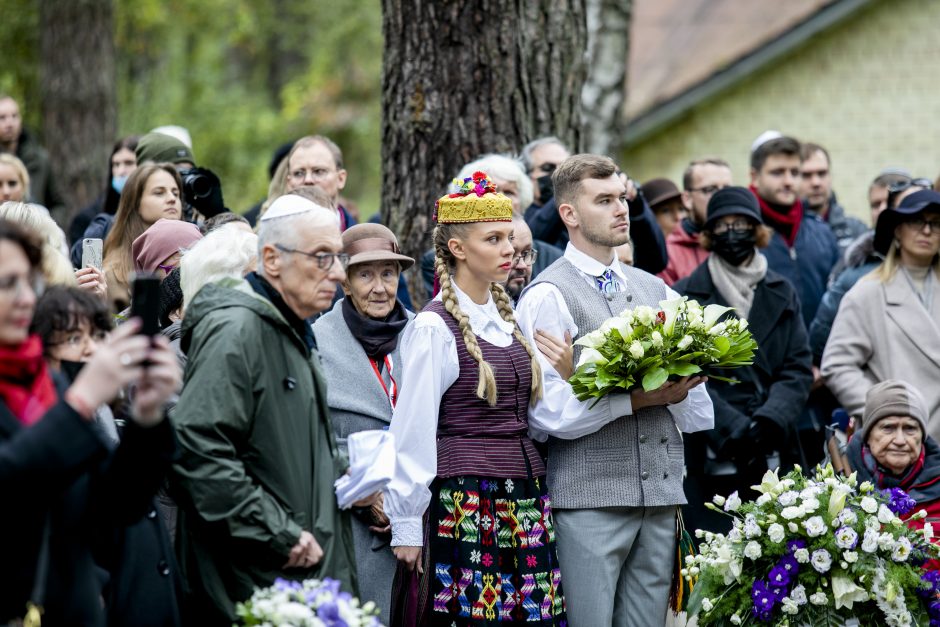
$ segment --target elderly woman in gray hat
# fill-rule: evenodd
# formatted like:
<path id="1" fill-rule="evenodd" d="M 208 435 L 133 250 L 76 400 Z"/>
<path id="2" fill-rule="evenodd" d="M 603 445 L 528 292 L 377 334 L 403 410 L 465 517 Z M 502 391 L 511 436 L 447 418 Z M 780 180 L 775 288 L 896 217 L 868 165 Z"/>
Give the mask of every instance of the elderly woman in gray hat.
<path id="1" fill-rule="evenodd" d="M 851 469 L 857 472 L 859 481 L 871 481 L 878 489 L 887 490 L 898 488 L 906 492 L 916 503 L 902 518 L 907 517 L 924 508 L 928 514 L 926 521 L 936 523 L 940 518 L 940 446 L 927 432 L 928 409 L 920 392 L 909 383 L 894 379 L 889 379 L 871 387 L 867 393 L 861 426 L 849 442 L 847 454 Z M 921 528 L 925 520 L 908 520 L 910 526 Z"/>
<path id="2" fill-rule="evenodd" d="M 391 421 L 398 390 L 403 383 L 398 341 L 409 320 L 414 317 L 396 297 L 400 273 L 413 265 L 414 259 L 400 254 L 396 237 L 389 229 L 381 225 L 367 223 L 350 227 L 342 235 L 344 251 L 350 258 L 343 287 L 345 298 L 314 323 L 314 331 L 328 383 L 328 399 L 334 428 L 342 450 L 349 434 L 365 430 L 386 428 Z M 391 587 L 397 562 L 389 546 L 388 522 L 379 503 L 371 508 L 356 511 L 353 527 L 361 601 L 374 601 L 382 610 L 382 623 L 388 623 L 388 610 L 391 600 Z"/>

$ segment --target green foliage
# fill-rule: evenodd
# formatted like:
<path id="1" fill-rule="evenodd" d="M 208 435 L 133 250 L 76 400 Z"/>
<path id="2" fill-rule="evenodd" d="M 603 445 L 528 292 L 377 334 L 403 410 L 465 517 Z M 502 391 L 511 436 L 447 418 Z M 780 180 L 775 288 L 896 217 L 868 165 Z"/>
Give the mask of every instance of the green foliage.
<path id="1" fill-rule="evenodd" d="M 177 124 L 190 130 L 198 163 L 216 171 L 222 180 L 226 203 L 233 210 L 244 211 L 267 194 L 268 167 L 273 151 L 283 143 L 307 134 L 327 134 L 342 148 L 349 176 L 344 196 L 360 206 L 364 219 L 376 211 L 379 199 L 380 151 L 381 61 L 382 56 L 381 5 L 377 0 L 327 0 L 254 2 L 250 0 L 115 0 L 115 41 L 117 56 L 118 125 L 120 135 L 143 133 L 158 125 Z M 0 89 L 23 99 L 27 125 L 40 127 L 38 35 L 39 21 L 36 3 L 29 0 L 6 0 L 12 11 L 3 10 L 5 26 L 0 31 L 0 54 L 18 61 L 0 71 Z"/>

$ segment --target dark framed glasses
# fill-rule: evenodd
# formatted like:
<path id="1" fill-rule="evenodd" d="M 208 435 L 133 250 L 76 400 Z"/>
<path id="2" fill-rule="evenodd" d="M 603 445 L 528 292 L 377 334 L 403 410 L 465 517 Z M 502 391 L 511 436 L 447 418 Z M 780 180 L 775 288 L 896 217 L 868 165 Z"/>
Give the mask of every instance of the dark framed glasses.
<path id="1" fill-rule="evenodd" d="M 341 266 L 345 270 L 349 263 L 350 255 L 343 253 L 310 253 L 296 249 L 286 247 L 279 244 L 274 244 L 275 248 L 284 252 L 289 253 L 299 254 L 307 257 L 316 260 L 317 266 L 320 270 L 329 270 L 337 260 Z"/>
<path id="2" fill-rule="evenodd" d="M 530 249 L 524 252 L 513 256 L 511 262 L 513 266 L 517 265 L 520 260 L 528 266 L 533 265 L 538 255 L 538 251 L 534 249 Z"/>

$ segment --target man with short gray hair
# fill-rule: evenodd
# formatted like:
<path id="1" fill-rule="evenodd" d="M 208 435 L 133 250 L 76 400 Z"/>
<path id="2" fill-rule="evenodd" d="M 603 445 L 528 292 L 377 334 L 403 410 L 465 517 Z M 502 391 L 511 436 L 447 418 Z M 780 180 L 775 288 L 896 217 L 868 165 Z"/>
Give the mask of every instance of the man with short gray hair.
<path id="1" fill-rule="evenodd" d="M 297 580 L 328 577 L 341 580 L 344 590 L 356 594 L 356 577 L 349 515 L 338 510 L 332 484 L 345 470 L 331 427 L 325 386 L 311 328 L 304 320 L 330 307 L 338 283 L 346 277 L 337 214 L 296 195 L 286 195 L 274 202 L 260 225 L 258 270 L 242 280 L 228 279 L 202 287 L 188 307 L 182 330 L 182 345 L 189 358 L 183 390 L 173 418 L 181 449 L 172 477 L 178 488 L 181 570 L 190 586 L 185 624 L 230 625 L 238 620 L 234 605 L 250 597 L 255 587 L 270 586 L 278 577 Z"/>

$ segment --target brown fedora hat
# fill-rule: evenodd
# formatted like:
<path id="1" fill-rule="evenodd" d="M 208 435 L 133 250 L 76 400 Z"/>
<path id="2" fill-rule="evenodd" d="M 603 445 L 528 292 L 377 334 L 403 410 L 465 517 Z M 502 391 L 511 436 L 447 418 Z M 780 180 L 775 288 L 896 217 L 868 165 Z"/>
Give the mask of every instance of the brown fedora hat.
<path id="1" fill-rule="evenodd" d="M 414 259 L 401 254 L 397 239 L 392 231 L 383 225 L 370 223 L 356 224 L 342 233 L 343 251 L 350 256 L 348 266 L 377 261 L 398 261 L 403 271 L 411 267 L 414 263 Z"/>

